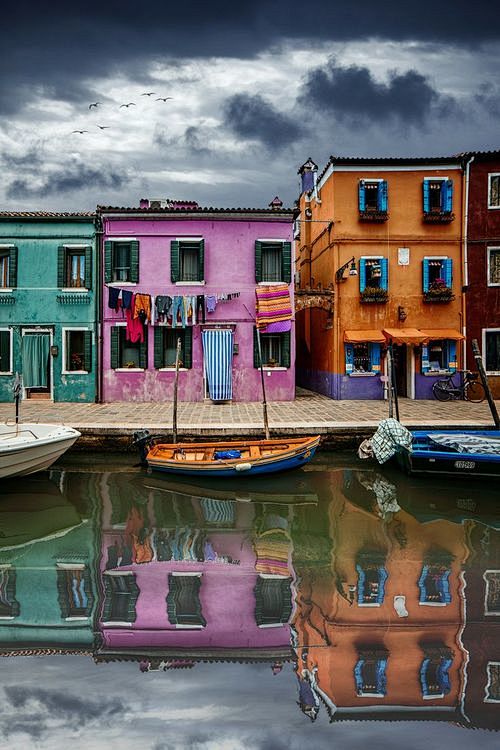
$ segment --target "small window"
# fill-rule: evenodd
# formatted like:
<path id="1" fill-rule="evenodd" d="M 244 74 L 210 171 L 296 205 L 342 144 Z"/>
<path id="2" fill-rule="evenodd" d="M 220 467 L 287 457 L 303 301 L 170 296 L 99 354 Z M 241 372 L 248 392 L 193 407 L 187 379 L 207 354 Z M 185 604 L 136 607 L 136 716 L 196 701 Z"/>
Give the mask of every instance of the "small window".
<path id="1" fill-rule="evenodd" d="M 91 285 L 92 267 L 91 263 L 92 257 L 92 247 L 82 247 L 60 246 L 58 249 L 58 285 L 60 288 L 77 289 L 90 289 Z"/>
<path id="2" fill-rule="evenodd" d="M 444 258 L 430 257 L 423 260 L 423 289 L 424 295 L 428 295 L 430 299 L 435 298 L 438 300 L 444 295 L 449 297 L 452 289 L 453 262 L 451 258 Z"/>
<path id="3" fill-rule="evenodd" d="M 147 369 L 147 337 L 144 337 L 144 341 L 132 342 L 127 339 L 127 331 L 125 326 L 114 326 L 111 330 L 111 367 L 114 369 Z"/>
<path id="4" fill-rule="evenodd" d="M 103 615 L 104 622 L 118 622 L 133 623 L 136 619 L 136 604 L 139 594 L 139 589 L 135 580 L 135 574 L 104 574 L 103 578 L 105 593 Z"/>
<path id="5" fill-rule="evenodd" d="M 488 286 L 500 286 L 500 248 L 488 248 Z"/>
<path id="6" fill-rule="evenodd" d="M 350 344 L 345 344 L 345 358 L 346 374 L 350 375 L 376 373 L 380 373 L 381 365 L 381 346 L 379 343 L 365 342 Z"/>
<path id="7" fill-rule="evenodd" d="M 173 240 L 171 243 L 171 281 L 174 283 L 183 283 L 204 282 L 204 239 L 199 240 Z"/>
<path id="8" fill-rule="evenodd" d="M 10 255 L 9 251 L 0 250 L 0 288 L 9 288 L 9 275 L 10 259 Z"/>
<path id="9" fill-rule="evenodd" d="M 453 181 L 448 179 L 432 178 L 426 178 L 423 182 L 423 209 L 424 215 L 432 218 L 433 215 L 438 216 L 442 215 L 447 216 L 449 221 L 452 217 L 451 213 L 453 204 Z"/>
<path id="10" fill-rule="evenodd" d="M 256 241 L 255 246 L 255 277 L 257 283 L 266 282 L 270 283 L 279 282 L 291 284 L 291 243 L 280 241 Z"/>
<path id="11" fill-rule="evenodd" d="M 381 697 L 385 696 L 387 691 L 386 669 L 387 665 L 387 657 L 368 653 L 366 654 L 361 654 L 354 668 L 354 672 L 356 691 L 357 696 L 362 697 L 362 696 Z"/>
<path id="12" fill-rule="evenodd" d="M 9 565 L 5 566 L 0 566 L 0 618 L 10 619 L 19 615 L 19 604 L 16 600 L 16 573 L 14 568 Z"/>
<path id="13" fill-rule="evenodd" d="M 262 361 L 263 367 L 281 367 L 290 368 L 290 332 L 271 334 L 260 333 L 261 351 Z M 257 334 L 254 328 L 254 368 L 260 368 L 258 352 Z"/>
<path id="14" fill-rule="evenodd" d="M 125 241 L 113 241 L 107 240 L 104 244 L 104 274 L 106 283 L 113 283 L 117 282 L 128 283 L 137 283 L 139 280 L 139 242 L 135 240 Z"/>
<path id="15" fill-rule="evenodd" d="M 448 605 L 451 601 L 451 594 L 449 584 L 449 578 L 451 571 L 448 565 L 441 563 L 428 563 L 423 566 L 421 574 L 418 583 L 420 593 L 419 598 L 419 603 L 423 605 Z"/>
<path id="16" fill-rule="evenodd" d="M 274 282 L 278 282 L 282 281 L 282 272 L 281 268 L 282 254 L 282 244 L 263 244 L 262 249 L 262 281 Z"/>
<path id="17" fill-rule="evenodd" d="M 256 623 L 259 627 L 268 626 L 279 625 L 287 623 L 291 615 L 292 611 L 291 577 L 267 577 L 259 576 L 254 590 L 256 606 L 255 607 L 255 617 Z"/>
<path id="18" fill-rule="evenodd" d="M 130 243 L 113 243 L 113 282 L 122 281 L 129 282 L 131 279 L 131 247 Z"/>
<path id="19" fill-rule="evenodd" d="M 385 584 L 388 574 L 384 566 L 376 563 L 365 562 L 355 564 L 358 575 L 357 594 L 358 606 L 379 606 L 383 603 L 385 594 Z"/>
<path id="20" fill-rule="evenodd" d="M 486 583 L 485 602 L 485 614 L 490 615 L 500 615 L 500 571 L 491 570 L 484 573 L 484 578 Z"/>
<path id="21" fill-rule="evenodd" d="M 452 664 L 452 656 L 445 653 L 441 654 L 432 654 L 425 657 L 420 668 L 420 680 L 423 699 L 429 699 L 442 698 L 449 693 L 451 688 L 450 684 L 449 671 Z"/>
<path id="22" fill-rule="evenodd" d="M 69 288 L 85 288 L 85 254 L 79 250 L 68 250 L 66 258 L 66 286 Z"/>
<path id="23" fill-rule="evenodd" d="M 489 174 L 489 193 L 488 208 L 500 208 L 500 174 Z"/>
<path id="24" fill-rule="evenodd" d="M 85 618 L 90 615 L 93 599 L 91 590 L 89 568 L 83 565 L 76 565 L 73 569 L 63 564 L 58 566 L 57 575 L 58 595 L 61 612 L 63 618 Z"/>
<path id="25" fill-rule="evenodd" d="M 456 342 L 451 340 L 433 340 L 426 344 L 422 344 L 422 373 L 429 373 L 443 371 L 455 371 L 457 366 L 456 357 Z"/>
<path id="26" fill-rule="evenodd" d="M 442 181 L 441 180 L 437 181 L 429 181 L 429 212 L 437 212 L 441 211 L 441 195 Z"/>
<path id="27" fill-rule="evenodd" d="M 11 330 L 0 330 L 0 373 L 11 373 L 11 343 L 12 337 Z"/>
<path id="28" fill-rule="evenodd" d="M 169 574 L 168 579 L 169 592 L 166 599 L 167 607 L 167 615 L 170 623 L 180 626 L 190 626 L 195 628 L 206 627 L 206 621 L 202 614 L 200 598 L 201 578 L 201 573 L 192 575 L 183 575 Z"/>
<path id="29" fill-rule="evenodd" d="M 360 219 L 366 219 L 373 218 L 381 220 L 387 219 L 387 209 L 388 203 L 387 199 L 388 191 L 387 180 L 360 180 L 358 190 L 358 196 Z"/>
<path id="30" fill-rule="evenodd" d="M 365 294 L 372 290 L 376 293 L 380 290 L 388 291 L 388 258 L 373 258 L 361 257 L 359 265 L 360 270 L 359 275 L 359 285 L 361 294 Z"/>
<path id="31" fill-rule="evenodd" d="M 68 330 L 65 332 L 66 338 L 65 347 L 66 357 L 65 368 L 66 372 L 72 372 L 76 371 L 83 372 L 90 372 L 91 368 L 91 339 L 92 335 L 91 331 L 85 330 Z"/>
<path id="32" fill-rule="evenodd" d="M 486 330 L 485 332 L 486 368 L 487 372 L 492 373 L 496 373 L 500 372 L 500 330 Z"/>
<path id="33" fill-rule="evenodd" d="M 486 686 L 484 702 L 493 702 L 497 703 L 500 702 L 500 662 L 488 662 L 487 667 L 487 684 Z"/>
<path id="34" fill-rule="evenodd" d="M 179 367 L 190 369 L 192 365 L 192 331 L 190 328 L 182 329 L 172 329 L 161 327 L 155 327 L 154 332 L 154 344 L 155 348 L 154 359 L 154 365 L 156 369 L 169 368 L 175 368 L 177 346 L 177 342 L 180 337 L 181 340 L 180 360 Z"/>

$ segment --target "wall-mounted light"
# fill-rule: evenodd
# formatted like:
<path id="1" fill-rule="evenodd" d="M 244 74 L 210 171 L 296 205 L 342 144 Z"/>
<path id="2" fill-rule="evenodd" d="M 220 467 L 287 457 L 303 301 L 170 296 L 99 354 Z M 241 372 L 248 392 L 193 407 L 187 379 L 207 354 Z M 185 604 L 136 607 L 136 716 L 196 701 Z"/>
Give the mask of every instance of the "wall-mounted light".
<path id="1" fill-rule="evenodd" d="M 57 357 L 59 353 L 59 349 L 58 345 L 51 345 L 50 348 L 50 353 L 52 357 Z"/>
<path id="2" fill-rule="evenodd" d="M 345 281 L 344 272 L 349 268 L 348 276 L 357 276 L 358 274 L 354 257 L 353 257 L 345 263 L 336 271 L 335 278 L 336 282 Z"/>
<path id="3" fill-rule="evenodd" d="M 405 308 L 402 306 L 398 306 L 398 319 L 399 321 L 403 321 L 406 320 L 407 316 L 407 312 Z"/>

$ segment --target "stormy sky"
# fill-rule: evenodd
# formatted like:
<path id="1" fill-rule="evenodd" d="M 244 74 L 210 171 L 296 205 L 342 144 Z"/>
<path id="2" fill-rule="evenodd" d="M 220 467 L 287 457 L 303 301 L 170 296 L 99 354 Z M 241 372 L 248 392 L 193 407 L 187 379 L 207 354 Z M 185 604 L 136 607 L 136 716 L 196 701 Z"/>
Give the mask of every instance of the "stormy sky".
<path id="1" fill-rule="evenodd" d="M 276 193 L 290 206 L 298 194 L 297 168 L 309 155 L 322 167 L 330 153 L 348 156 L 433 155 L 499 148 L 500 76 L 498 9 L 487 0 L 423 0 L 416 2 L 359 0 L 355 3 L 319 0 L 300 3 L 296 0 L 213 0 L 209 3 L 137 1 L 41 3 L 29 0 L 20 6 L 13 2 L 2 12 L 0 56 L 0 163 L 2 172 L 0 209 L 90 210 L 99 204 L 137 205 L 140 197 L 192 199 L 206 206 L 266 206 Z"/>

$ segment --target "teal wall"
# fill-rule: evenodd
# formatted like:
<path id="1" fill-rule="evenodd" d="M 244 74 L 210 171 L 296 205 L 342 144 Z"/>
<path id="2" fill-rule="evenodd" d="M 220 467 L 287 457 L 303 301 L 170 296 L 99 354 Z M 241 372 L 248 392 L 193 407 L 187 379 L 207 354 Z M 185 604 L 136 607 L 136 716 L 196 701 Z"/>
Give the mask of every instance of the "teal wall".
<path id="1" fill-rule="evenodd" d="M 58 346 L 59 354 L 51 358 L 53 366 L 53 401 L 93 402 L 96 398 L 97 366 L 96 357 L 97 351 L 96 340 L 97 301 L 96 292 L 98 283 L 95 220 L 92 216 L 71 218 L 59 217 L 48 220 L 20 218 L 0 222 L 0 245 L 14 244 L 18 249 L 17 260 L 17 287 L 11 292 L 4 292 L 0 287 L 0 328 L 13 327 L 13 373 L 21 371 L 21 340 L 23 327 L 31 326 L 50 327 L 53 331 L 53 344 Z M 66 244 L 84 244 L 92 247 L 92 289 L 80 295 L 88 300 L 88 304 L 64 302 L 57 298 L 64 294 L 58 286 L 58 247 Z M 92 331 L 92 368 L 88 374 L 62 374 L 63 366 L 62 331 L 63 327 L 81 327 Z M 11 401 L 14 375 L 0 375 L 0 401 Z M 77 299 L 78 292 L 70 292 L 64 295 L 70 299 Z M 16 301 L 12 304 L 7 304 L 10 298 Z"/>

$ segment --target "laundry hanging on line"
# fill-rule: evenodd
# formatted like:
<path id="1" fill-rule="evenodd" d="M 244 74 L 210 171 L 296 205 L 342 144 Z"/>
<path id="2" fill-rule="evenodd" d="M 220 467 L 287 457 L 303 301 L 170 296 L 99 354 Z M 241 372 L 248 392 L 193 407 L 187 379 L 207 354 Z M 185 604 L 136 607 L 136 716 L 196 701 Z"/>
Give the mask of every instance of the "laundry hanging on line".
<path id="1" fill-rule="evenodd" d="M 256 324 L 261 333 L 278 333 L 290 331 L 291 329 L 292 310 L 289 289 L 286 284 L 281 284 L 277 285 L 256 287 Z"/>

